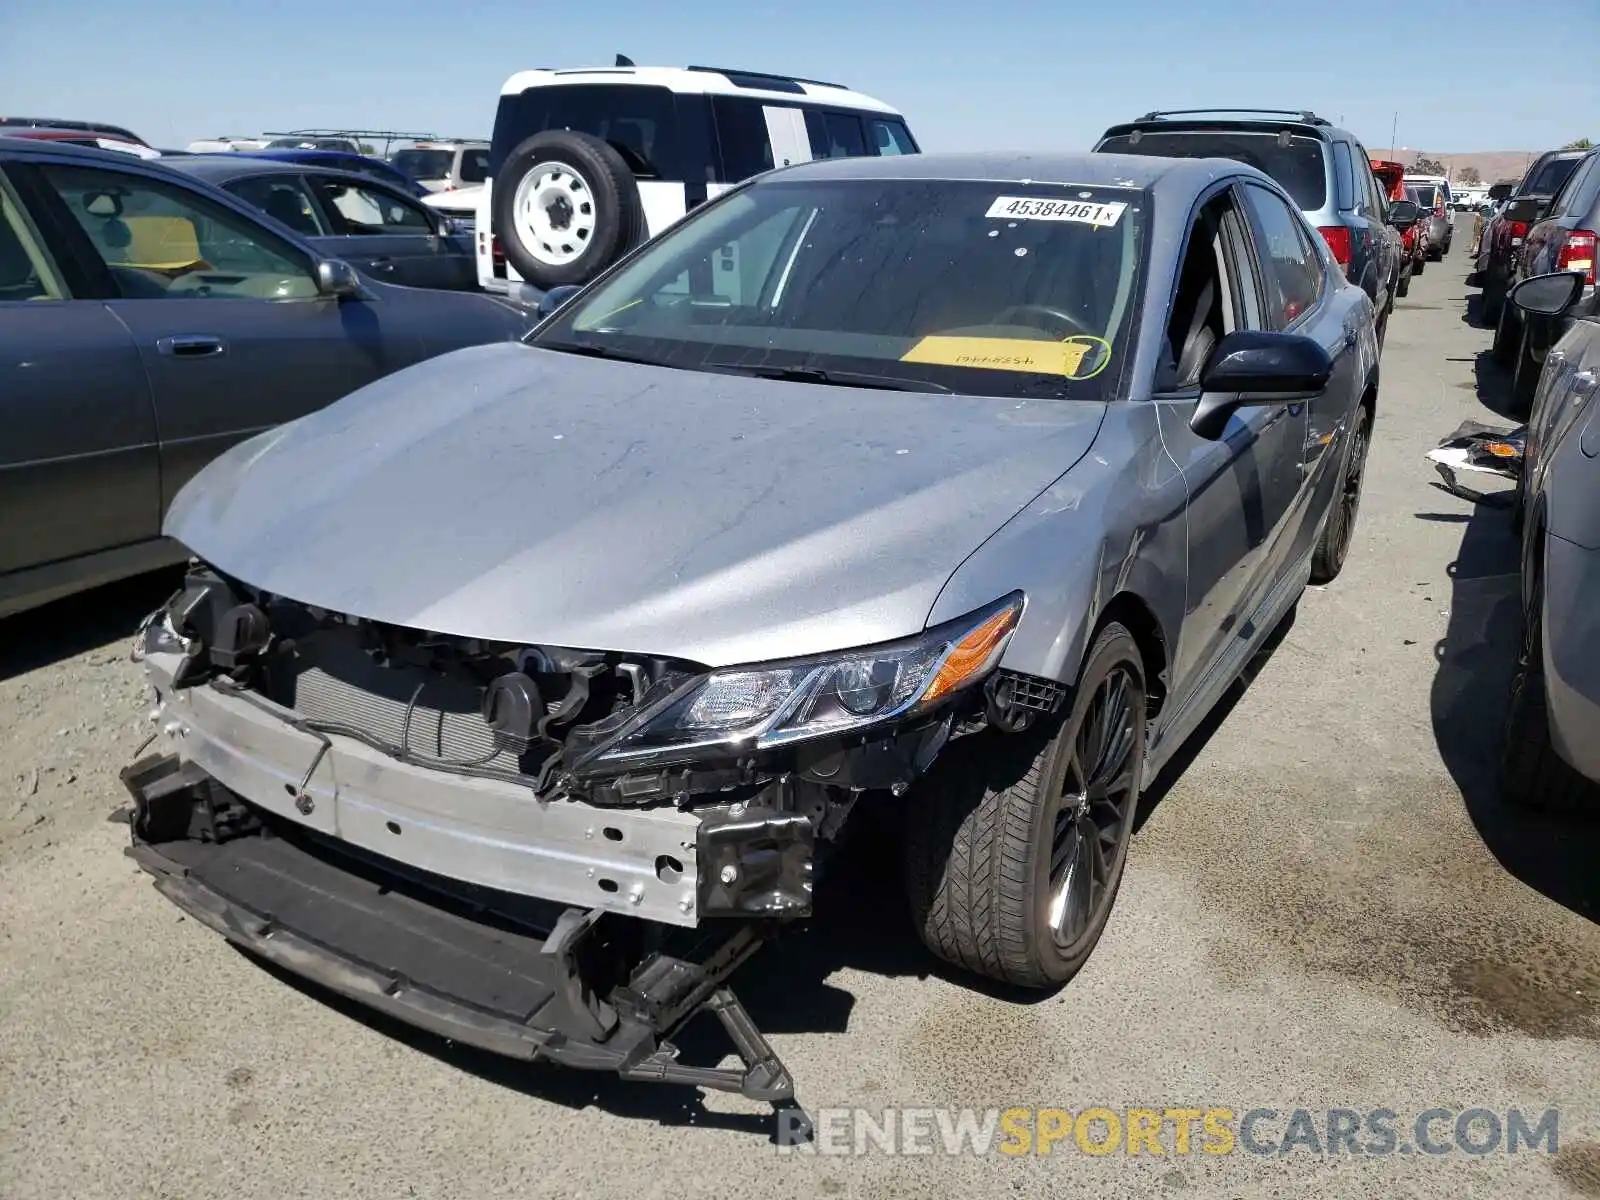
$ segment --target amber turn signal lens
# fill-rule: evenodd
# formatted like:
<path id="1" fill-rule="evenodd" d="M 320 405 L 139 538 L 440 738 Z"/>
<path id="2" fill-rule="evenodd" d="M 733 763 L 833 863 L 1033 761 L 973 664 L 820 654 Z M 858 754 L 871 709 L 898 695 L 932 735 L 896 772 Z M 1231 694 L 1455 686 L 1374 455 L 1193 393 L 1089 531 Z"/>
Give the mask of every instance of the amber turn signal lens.
<path id="1" fill-rule="evenodd" d="M 993 615 L 954 645 L 921 697 L 922 706 L 931 705 L 960 688 L 975 677 L 984 673 L 996 663 L 1020 617 L 1021 605 L 1017 604 Z"/>

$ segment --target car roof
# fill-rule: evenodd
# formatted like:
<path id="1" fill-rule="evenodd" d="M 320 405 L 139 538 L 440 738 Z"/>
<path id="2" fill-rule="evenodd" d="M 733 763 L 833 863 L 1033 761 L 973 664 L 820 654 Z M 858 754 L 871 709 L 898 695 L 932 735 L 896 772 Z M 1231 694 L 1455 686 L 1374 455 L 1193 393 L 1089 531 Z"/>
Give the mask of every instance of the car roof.
<path id="1" fill-rule="evenodd" d="M 1060 183 L 1136 189 L 1195 190 L 1224 175 L 1240 175 L 1272 182 L 1268 176 L 1254 168 L 1231 159 L 1181 158 L 1089 152 L 1059 153 L 974 152 L 970 153 L 929 153 L 901 156 L 832 158 L 812 161 L 763 175 L 757 179 L 902 179 L 987 182 L 999 184 Z"/>
<path id="2" fill-rule="evenodd" d="M 1253 113 L 1249 110 L 1215 109 L 1216 115 L 1203 115 L 1207 110 L 1187 110 L 1168 113 L 1149 113 L 1137 119 L 1116 124 L 1105 130 L 1100 139 L 1136 132 L 1179 132 L 1287 130 L 1297 135 L 1313 137 L 1325 141 L 1356 141 L 1349 132 L 1308 111 L 1272 111 Z"/>
<path id="3" fill-rule="evenodd" d="M 678 93 L 738 95 L 790 103 L 801 100 L 845 108 L 866 110 L 899 116 L 898 110 L 880 100 L 836 84 L 762 72 L 710 67 L 651 67 L 621 66 L 562 69 L 542 68 L 514 73 L 503 86 L 502 95 L 515 95 L 531 88 L 580 84 L 612 84 L 662 87 Z"/>
<path id="4" fill-rule="evenodd" d="M 300 175 L 312 166 L 319 175 L 342 178 L 365 185 L 375 182 L 383 183 L 369 176 L 338 168 L 260 157 L 246 153 L 225 153 L 213 155 L 197 155 L 186 157 L 172 164 L 175 170 L 214 184 L 220 184 L 240 179 L 276 175 Z"/>
<path id="5" fill-rule="evenodd" d="M 14 117 L 0 116 L 0 134 L 7 130 L 18 129 L 48 130 L 61 133 L 98 134 L 145 145 L 145 141 L 124 127 L 106 123 L 58 118 Z"/>

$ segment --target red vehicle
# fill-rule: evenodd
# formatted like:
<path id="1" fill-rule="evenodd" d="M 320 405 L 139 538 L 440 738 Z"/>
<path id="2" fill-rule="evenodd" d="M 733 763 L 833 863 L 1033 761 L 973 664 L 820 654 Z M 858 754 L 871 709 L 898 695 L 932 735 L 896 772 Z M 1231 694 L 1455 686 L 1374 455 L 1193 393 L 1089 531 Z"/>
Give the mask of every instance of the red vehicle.
<path id="1" fill-rule="evenodd" d="M 1420 221 L 1401 231 L 1403 251 L 1399 278 L 1396 287 L 1396 296 L 1407 296 L 1411 277 L 1423 272 L 1429 251 L 1426 222 Z M 1409 193 L 1403 182 L 1406 167 L 1402 163 L 1386 160 L 1372 159 L 1371 166 L 1373 173 L 1383 188 L 1386 198 L 1391 201 L 1406 199 L 1417 201 L 1415 193 Z"/>

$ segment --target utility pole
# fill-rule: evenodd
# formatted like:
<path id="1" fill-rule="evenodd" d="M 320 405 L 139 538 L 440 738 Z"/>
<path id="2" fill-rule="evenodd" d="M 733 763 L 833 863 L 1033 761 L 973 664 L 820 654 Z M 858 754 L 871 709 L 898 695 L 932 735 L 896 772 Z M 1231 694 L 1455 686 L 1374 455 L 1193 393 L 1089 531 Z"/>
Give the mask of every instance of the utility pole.
<path id="1" fill-rule="evenodd" d="M 1395 153 L 1398 147 L 1396 140 L 1397 132 L 1398 114 L 1396 110 L 1394 114 L 1391 131 L 1391 145 L 1390 150 L 1391 154 Z"/>

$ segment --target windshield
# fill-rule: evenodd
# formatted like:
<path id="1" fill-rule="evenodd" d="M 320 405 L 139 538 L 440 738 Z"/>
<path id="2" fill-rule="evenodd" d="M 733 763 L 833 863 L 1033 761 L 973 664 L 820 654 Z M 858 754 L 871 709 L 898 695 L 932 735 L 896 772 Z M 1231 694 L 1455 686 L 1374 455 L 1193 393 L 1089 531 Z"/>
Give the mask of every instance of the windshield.
<path id="1" fill-rule="evenodd" d="M 727 371 L 856 386 L 1001 395 L 1109 399 L 1128 343 L 1148 200 L 1140 190 L 1037 184 L 908 180 L 836 180 L 761 183 L 741 190 L 667 233 L 582 301 L 543 326 L 531 339 L 535 345 L 703 371 Z"/>
<path id="2" fill-rule="evenodd" d="M 1317 211 L 1326 204 L 1326 174 L 1322 141 L 1314 137 L 1294 135 L 1280 136 L 1277 131 L 1219 130 L 1138 130 L 1131 133 L 1108 137 L 1096 148 L 1099 152 L 1187 158 L 1214 157 L 1232 159 L 1255 167 L 1279 182 L 1303 211 Z"/>
<path id="3" fill-rule="evenodd" d="M 1523 194 L 1546 195 L 1552 196 L 1560 190 L 1581 160 L 1578 158 L 1550 159 L 1535 169 L 1529 182 L 1522 190 Z"/>
<path id="4" fill-rule="evenodd" d="M 448 178 L 454 151 L 443 149 L 405 149 L 396 152 L 391 160 L 393 166 L 413 180 L 428 180 Z"/>

